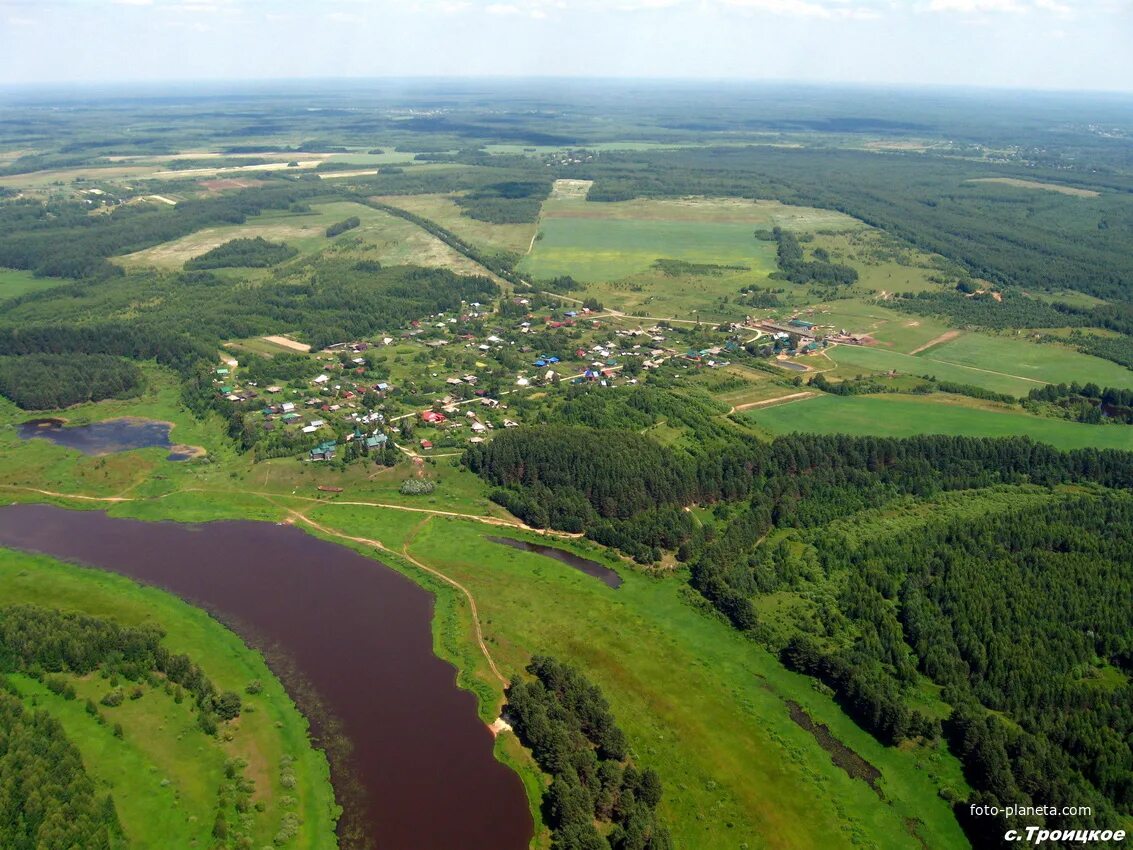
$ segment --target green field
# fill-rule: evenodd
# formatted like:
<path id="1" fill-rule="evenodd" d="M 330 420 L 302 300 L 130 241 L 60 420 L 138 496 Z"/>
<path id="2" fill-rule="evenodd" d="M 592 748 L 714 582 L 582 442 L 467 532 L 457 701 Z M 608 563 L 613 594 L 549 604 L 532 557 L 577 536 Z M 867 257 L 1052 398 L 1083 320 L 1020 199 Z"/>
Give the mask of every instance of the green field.
<path id="1" fill-rule="evenodd" d="M 682 581 L 649 578 L 623 566 L 624 583 L 618 591 L 546 557 L 507 549 L 484 539 L 489 530 L 467 521 L 436 518 L 411 521 L 364 509 L 329 505 L 313 514 L 321 523 L 376 538 L 396 550 L 407 544 L 410 555 L 458 580 L 475 595 L 489 648 L 506 675 L 520 670 L 532 653 L 550 653 L 583 669 L 604 691 L 638 761 L 659 770 L 665 787 L 662 812 L 677 847 L 708 850 L 727 847 L 810 848 L 865 846 L 896 848 L 922 846 L 911 828 L 933 849 L 967 846 L 947 805 L 935 794 L 936 783 L 964 787 L 955 760 L 939 750 L 885 748 L 857 727 L 804 677 L 787 672 L 773 656 L 688 602 Z M 841 740 L 881 770 L 885 803 L 868 787 L 835 767 L 813 738 L 789 719 L 786 699 L 798 701 Z M 452 604 L 464 607 L 441 585 L 437 644 L 466 646 L 466 610 L 448 614 Z M 617 564 L 596 545 L 563 544 L 589 557 Z M 461 669 L 483 660 L 464 651 Z"/>
<path id="2" fill-rule="evenodd" d="M 742 414 L 745 420 L 772 434 L 803 432 L 904 437 L 920 434 L 938 434 L 988 437 L 1027 436 L 1063 449 L 1094 447 L 1133 450 L 1133 429 L 1117 425 L 1090 425 L 1071 421 L 1043 418 L 999 406 L 979 404 L 971 400 L 937 396 L 930 398 L 886 395 L 846 396 L 821 395 L 807 399 Z"/>
<path id="3" fill-rule="evenodd" d="M 1113 362 L 1079 352 L 1054 344 L 1036 344 L 1021 338 L 975 334 L 966 334 L 934 347 L 919 355 L 946 362 L 1000 371 L 1053 383 L 1092 382 L 1104 387 L 1133 388 L 1133 371 Z"/>
<path id="4" fill-rule="evenodd" d="M 32 272 L 28 271 L 9 269 L 0 269 L 0 301 L 29 293 L 37 292 L 63 284 L 65 280 L 58 278 L 50 278 L 36 277 Z"/>
<path id="5" fill-rule="evenodd" d="M 1009 373 L 1013 367 L 1011 363 L 998 363 L 985 370 L 938 361 L 933 355 L 939 348 L 930 348 L 920 355 L 913 356 L 874 346 L 839 345 L 826 350 L 827 357 L 839 366 L 834 375 L 841 378 L 852 378 L 862 374 L 896 371 L 902 375 L 933 376 L 942 381 L 949 381 L 977 386 L 997 392 L 1023 397 L 1032 389 L 1043 385 L 1041 381 L 1017 376 Z"/>
<path id="6" fill-rule="evenodd" d="M 535 246 L 519 267 L 523 273 L 542 278 L 570 275 L 584 282 L 614 280 L 647 271 L 657 258 L 677 259 L 695 263 L 748 266 L 760 276 L 775 269 L 774 244 L 753 239 L 753 229 L 779 226 L 801 230 L 861 227 L 860 223 L 839 213 L 767 202 L 755 202 L 734 198 L 714 199 L 640 200 L 612 203 L 586 202 L 581 195 L 553 194 L 544 205 Z"/>
<path id="7" fill-rule="evenodd" d="M 142 698 L 101 710 L 108 723 L 103 726 L 83 709 L 86 697 L 96 702 L 110 687 L 97 676 L 70 679 L 80 697 L 70 702 L 28 677 L 15 675 L 9 677 L 28 704 L 46 708 L 62 723 L 68 738 L 80 749 L 86 769 L 103 793 L 112 793 L 130 847 L 142 850 L 210 846 L 218 791 L 224 780 L 225 761 L 237 757 L 248 764 L 243 774 L 255 783 L 248 833 L 255 847 L 270 845 L 286 812 L 298 814 L 301 827 L 287 846 L 315 850 L 337 846 L 333 828 L 337 815 L 325 757 L 307 741 L 307 723 L 261 658 L 207 614 L 163 592 L 108 573 L 67 565 L 45 557 L 4 550 L 0 562 L 0 598 L 7 604 L 32 604 L 108 618 L 127 625 L 155 624 L 167 634 L 163 642 L 171 651 L 189 654 L 220 689 L 241 692 L 246 707 L 238 722 L 225 727 L 220 738 L 211 738 L 196 729 L 189 702 L 179 704 L 159 689 L 148 689 Z M 294 757 L 295 786 L 284 788 L 278 766 L 284 754 Z M 247 695 L 244 688 L 255 679 L 264 685 L 259 695 Z M 112 724 L 120 723 L 125 733 L 119 739 L 112 734 Z"/>

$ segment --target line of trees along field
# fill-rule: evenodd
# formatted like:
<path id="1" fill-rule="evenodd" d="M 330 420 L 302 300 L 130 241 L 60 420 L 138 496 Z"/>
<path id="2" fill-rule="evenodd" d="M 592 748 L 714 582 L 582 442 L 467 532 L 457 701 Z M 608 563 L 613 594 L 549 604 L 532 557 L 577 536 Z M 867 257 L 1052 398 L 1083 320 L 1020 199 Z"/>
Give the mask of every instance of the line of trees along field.
<path id="1" fill-rule="evenodd" d="M 522 742 L 529 747 L 540 768 L 553 778 L 544 795 L 543 805 L 555 850 L 671 850 L 672 844 L 667 830 L 658 822 L 656 811 L 663 792 L 657 772 L 647 768 L 641 771 L 629 758 L 627 742 L 599 688 L 573 668 L 546 656 L 535 656 L 526 670 L 534 679 L 513 678 L 507 690 L 505 712 Z"/>

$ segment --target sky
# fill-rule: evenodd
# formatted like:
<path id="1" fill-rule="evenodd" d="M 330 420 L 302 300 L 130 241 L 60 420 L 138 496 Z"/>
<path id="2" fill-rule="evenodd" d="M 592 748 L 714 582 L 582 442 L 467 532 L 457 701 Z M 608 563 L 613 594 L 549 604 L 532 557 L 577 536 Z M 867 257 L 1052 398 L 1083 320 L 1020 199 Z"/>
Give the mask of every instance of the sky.
<path id="1" fill-rule="evenodd" d="M 0 84 L 139 82 L 363 77 L 629 77 L 935 85 L 1133 92 L 1133 0 L 301 0 L 0 0 Z"/>

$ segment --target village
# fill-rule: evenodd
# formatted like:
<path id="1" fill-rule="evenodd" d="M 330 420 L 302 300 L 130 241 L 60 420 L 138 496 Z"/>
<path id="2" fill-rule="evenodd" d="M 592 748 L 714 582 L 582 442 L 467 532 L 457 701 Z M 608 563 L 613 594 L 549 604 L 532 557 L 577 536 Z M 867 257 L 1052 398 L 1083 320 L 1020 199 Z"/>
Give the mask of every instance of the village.
<path id="1" fill-rule="evenodd" d="M 552 299 L 534 296 L 505 298 L 496 309 L 479 303 L 463 304 L 459 313 L 442 313 L 412 321 L 406 329 L 361 340 L 344 341 L 310 353 L 314 376 L 266 385 L 241 378 L 240 343 L 229 346 L 212 382 L 262 457 L 298 455 L 312 462 L 369 457 L 391 466 L 399 456 L 422 457 L 457 454 L 468 445 L 484 442 L 496 431 L 525 424 L 517 399 L 537 399 L 561 386 L 587 384 L 607 388 L 637 384 L 647 372 L 665 369 L 718 369 L 738 360 L 763 360 L 790 373 L 810 371 L 796 360 L 835 344 L 860 344 L 862 337 L 799 318 L 752 318 L 737 323 L 678 325 L 661 320 L 649 324 L 625 314 L 564 306 Z M 285 338 L 271 337 L 301 352 L 307 347 Z"/>

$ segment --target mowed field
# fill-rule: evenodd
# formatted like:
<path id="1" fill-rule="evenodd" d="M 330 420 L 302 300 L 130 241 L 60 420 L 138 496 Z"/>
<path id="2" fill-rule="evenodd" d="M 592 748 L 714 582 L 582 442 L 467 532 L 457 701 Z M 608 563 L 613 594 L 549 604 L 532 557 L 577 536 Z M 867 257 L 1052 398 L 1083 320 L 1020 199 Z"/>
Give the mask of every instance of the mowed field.
<path id="1" fill-rule="evenodd" d="M 861 223 L 840 213 L 737 198 L 689 198 L 677 200 L 636 200 L 613 203 L 591 203 L 577 193 L 556 193 L 544 204 L 534 249 L 520 265 L 521 272 L 544 279 L 567 274 L 585 282 L 608 281 L 648 271 L 654 261 L 661 258 L 676 259 L 692 263 L 747 266 L 763 274 L 775 269 L 773 244 L 754 239 L 753 230 L 778 226 L 798 230 L 861 228 Z"/>
<path id="2" fill-rule="evenodd" d="M 1092 382 L 1104 387 L 1133 388 L 1133 371 L 1113 362 L 1054 344 L 1039 344 L 1020 338 L 972 333 L 967 333 L 928 349 L 918 356 L 942 362 L 993 370 L 1053 383 Z"/>
<path id="3" fill-rule="evenodd" d="M 744 412 L 743 418 L 756 427 L 773 435 L 797 432 L 905 437 L 923 434 L 996 437 L 1026 436 L 1065 450 L 1090 447 L 1133 450 L 1133 429 L 1124 426 L 1091 425 L 1063 420 L 1043 418 L 1000 406 L 958 397 L 885 395 L 845 396 L 820 395 L 772 407 Z"/>
<path id="4" fill-rule="evenodd" d="M 184 237 L 135 253 L 116 258 L 116 262 L 129 269 L 153 267 L 168 270 L 181 269 L 185 262 L 233 239 L 261 237 L 270 241 L 284 242 L 299 250 L 301 257 L 326 250 L 345 251 L 389 265 L 413 264 L 451 269 L 466 274 L 489 274 L 485 269 L 410 222 L 360 204 L 348 202 L 312 205 L 312 213 L 295 213 L 272 211 L 248 219 L 244 224 L 203 229 Z M 360 225 L 333 238 L 325 237 L 326 227 L 350 217 L 359 217 Z"/>
<path id="5" fill-rule="evenodd" d="M 45 709 L 61 722 L 69 739 L 79 748 L 85 766 L 101 793 L 112 793 L 129 846 L 146 850 L 211 846 L 218 791 L 224 782 L 225 762 L 236 757 L 246 762 L 245 776 L 255 782 L 254 806 L 247 815 L 254 846 L 270 846 L 287 811 L 299 816 L 299 833 L 286 846 L 314 850 L 337 846 L 333 830 L 336 815 L 326 759 L 307 742 L 307 724 L 259 654 L 247 649 L 239 638 L 203 612 L 166 593 L 105 572 L 68 565 L 40 556 L 0 549 L 0 599 L 5 604 L 32 604 L 107 618 L 126 625 L 156 625 L 166 634 L 163 643 L 170 651 L 187 653 L 221 689 L 242 693 L 245 709 L 238 720 L 224 728 L 221 737 L 210 738 L 196 728 L 189 700 L 179 704 L 161 690 L 147 687 L 142 698 L 126 700 L 118 708 L 99 708 L 108 723 L 101 725 L 83 708 L 87 697 L 97 703 L 111 686 L 99 677 L 69 678 L 80 697 L 70 702 L 25 675 L 8 677 L 29 706 Z M 293 756 L 294 787 L 284 787 L 280 780 L 280 758 Z M 255 679 L 263 683 L 262 693 L 248 696 L 244 688 Z M 121 739 L 112 734 L 115 722 L 124 728 Z"/>
<path id="6" fill-rule="evenodd" d="M 374 538 L 452 576 L 475 595 L 487 645 L 506 676 L 518 672 L 534 653 L 549 653 L 580 668 L 603 689 L 639 763 L 659 770 L 664 788 L 662 814 L 677 847 L 699 850 L 742 847 L 799 850 L 861 846 L 893 848 L 967 847 L 947 804 L 936 796 L 934 782 L 964 787 L 956 762 L 943 751 L 887 749 L 854 725 L 831 699 L 817 692 L 806 678 L 787 672 L 772 655 L 686 602 L 683 581 L 655 579 L 621 567 L 624 584 L 617 590 L 547 557 L 508 549 L 485 540 L 488 534 L 510 533 L 459 520 L 399 517 L 355 507 L 329 505 L 314 512 L 319 522 Z M 837 767 L 814 739 L 790 719 L 787 699 L 798 702 L 837 737 L 881 770 L 884 798 Z M 591 544 L 555 543 L 611 564 L 619 563 Z M 450 603 L 437 603 L 442 630 L 459 626 L 445 613 Z"/>
<path id="7" fill-rule="evenodd" d="M 839 345 L 826 350 L 826 356 L 838 366 L 828 377 L 850 379 L 863 375 L 896 371 L 899 375 L 932 376 L 939 380 L 966 384 L 1019 397 L 1027 396 L 1031 389 L 1044 385 L 1041 380 L 1011 375 L 1012 364 L 996 362 L 988 368 L 976 368 L 939 361 L 931 355 L 938 347 L 931 348 L 919 355 L 909 355 L 876 346 Z"/>

